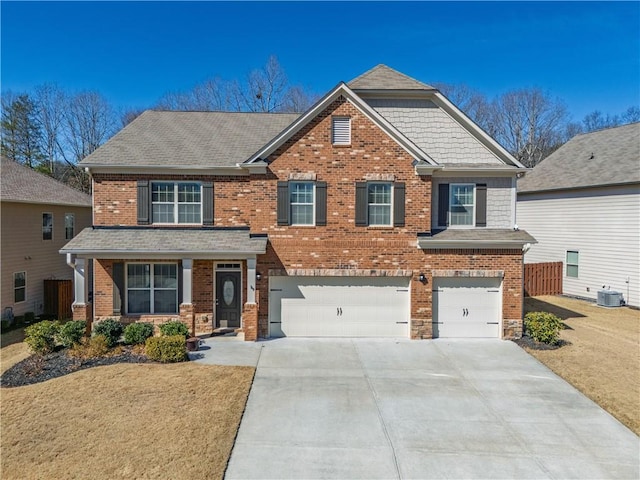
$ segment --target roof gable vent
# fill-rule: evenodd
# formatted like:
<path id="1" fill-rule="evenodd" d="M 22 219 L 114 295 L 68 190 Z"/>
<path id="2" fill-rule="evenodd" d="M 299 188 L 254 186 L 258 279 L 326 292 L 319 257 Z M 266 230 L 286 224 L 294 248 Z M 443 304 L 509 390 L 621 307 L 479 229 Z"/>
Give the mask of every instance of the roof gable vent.
<path id="1" fill-rule="evenodd" d="M 332 143 L 335 145 L 351 145 L 351 121 L 350 117 L 332 117 Z"/>

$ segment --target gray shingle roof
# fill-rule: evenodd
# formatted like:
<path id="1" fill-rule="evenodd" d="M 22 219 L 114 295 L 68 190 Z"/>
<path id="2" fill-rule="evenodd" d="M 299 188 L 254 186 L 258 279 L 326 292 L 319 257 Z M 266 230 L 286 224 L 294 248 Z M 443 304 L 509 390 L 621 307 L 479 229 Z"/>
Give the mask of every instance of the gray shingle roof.
<path id="1" fill-rule="evenodd" d="M 397 71 L 383 64 L 380 64 L 352 80 L 347 85 L 354 90 L 380 90 L 384 89 L 399 90 L 434 90 L 434 87 L 423 83 Z"/>
<path id="2" fill-rule="evenodd" d="M 198 253 L 208 255 L 225 253 L 264 254 L 266 250 L 267 237 L 252 238 L 248 229 L 191 229 L 169 228 L 108 228 L 90 227 L 85 229 L 72 239 L 59 252 L 63 254 L 70 253 L 82 255 L 116 254 L 121 253 L 127 256 L 134 254 L 151 254 L 155 255 L 188 254 L 194 255 Z"/>
<path id="3" fill-rule="evenodd" d="M 485 229 L 481 228 L 469 229 L 449 229 L 433 232 L 431 236 L 421 236 L 420 241 L 425 243 L 430 241 L 465 242 L 494 242 L 517 243 L 537 243 L 534 237 L 523 230 L 501 229 Z"/>
<path id="4" fill-rule="evenodd" d="M 194 112 L 154 111 L 146 111 L 94 152 L 82 161 L 81 165 L 135 166 L 187 166 L 202 167 L 233 166 L 246 160 L 296 119 L 300 114 L 249 113 L 231 112 Z"/>
<path id="5" fill-rule="evenodd" d="M 35 171 L 16 162 L 2 157 L 0 175 L 1 179 L 0 192 L 0 200 L 27 203 L 47 204 L 91 207 L 91 197 L 60 182 L 48 176 Z"/>
<path id="6" fill-rule="evenodd" d="M 585 134 L 577 135 L 537 165 L 518 182 L 518 192 L 522 193 L 623 184 L 640 182 L 640 122 Z"/>

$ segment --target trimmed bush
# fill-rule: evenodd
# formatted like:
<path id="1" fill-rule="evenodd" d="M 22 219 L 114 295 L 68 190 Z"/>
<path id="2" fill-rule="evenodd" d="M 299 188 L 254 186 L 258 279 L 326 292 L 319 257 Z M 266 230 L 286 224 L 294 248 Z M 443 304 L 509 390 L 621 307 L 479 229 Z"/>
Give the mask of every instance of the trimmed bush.
<path id="1" fill-rule="evenodd" d="M 179 321 L 169 321 L 159 326 L 162 336 L 170 336 L 183 335 L 186 339 L 189 335 L 189 331 L 187 326 L 183 323 Z"/>
<path id="2" fill-rule="evenodd" d="M 524 320 L 525 330 L 531 338 L 539 342 L 542 342 L 551 345 L 557 344 L 559 337 L 559 333 L 562 327 L 562 322 L 560 318 L 550 313 L 544 312 L 531 312 L 526 314 Z"/>
<path id="3" fill-rule="evenodd" d="M 152 324 L 148 323 L 132 323 L 127 326 L 124 330 L 124 343 L 131 345 L 144 344 L 148 338 L 153 336 L 154 332 L 154 328 Z"/>
<path id="4" fill-rule="evenodd" d="M 82 358 L 84 359 L 101 357 L 107 354 L 109 350 L 108 340 L 106 336 L 99 334 L 101 335 L 96 335 L 90 338 L 83 338 L 80 343 L 75 344 L 68 352 L 68 355 L 75 358 Z"/>
<path id="5" fill-rule="evenodd" d="M 146 340 L 145 348 L 145 352 L 148 358 L 165 363 L 181 362 L 187 360 L 188 358 L 186 351 L 185 337 L 182 335 L 174 335 L 172 336 L 151 337 Z"/>
<path id="6" fill-rule="evenodd" d="M 113 319 L 107 319 L 96 324 L 93 329 L 93 335 L 103 335 L 107 338 L 108 345 L 110 348 L 115 346 L 118 342 L 124 330 L 124 326 L 119 322 Z"/>
<path id="7" fill-rule="evenodd" d="M 57 338 L 58 342 L 67 348 L 79 343 L 86 331 L 86 322 L 81 320 L 77 321 L 70 321 L 63 324 L 60 328 Z"/>
<path id="8" fill-rule="evenodd" d="M 60 327 L 59 323 L 55 321 L 42 321 L 25 328 L 25 342 L 35 354 L 43 355 L 52 352 L 56 345 L 56 335 L 58 334 Z"/>

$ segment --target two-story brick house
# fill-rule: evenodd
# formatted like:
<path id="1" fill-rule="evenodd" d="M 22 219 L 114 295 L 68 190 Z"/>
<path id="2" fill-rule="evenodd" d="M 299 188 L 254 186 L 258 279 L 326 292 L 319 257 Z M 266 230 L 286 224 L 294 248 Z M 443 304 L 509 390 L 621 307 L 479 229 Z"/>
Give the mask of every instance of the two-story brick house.
<path id="1" fill-rule="evenodd" d="M 199 334 L 223 327 L 240 329 L 247 340 L 278 336 L 485 337 L 518 338 L 522 333 L 523 271 L 523 246 L 534 241 L 526 232 L 515 230 L 516 176 L 526 169 L 436 90 L 381 64 L 345 85 L 342 81 L 304 114 L 147 111 L 80 163 L 92 173 L 95 223 L 62 248 L 76 272 L 75 318 L 120 318 L 126 321 L 163 321 L 178 317 Z M 88 261 L 94 261 L 94 303 L 88 304 L 83 274 Z"/>

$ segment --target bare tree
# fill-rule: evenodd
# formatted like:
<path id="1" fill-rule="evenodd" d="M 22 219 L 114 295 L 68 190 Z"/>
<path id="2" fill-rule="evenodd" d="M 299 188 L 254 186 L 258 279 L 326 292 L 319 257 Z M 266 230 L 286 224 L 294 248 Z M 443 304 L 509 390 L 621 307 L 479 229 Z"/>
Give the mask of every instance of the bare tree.
<path id="1" fill-rule="evenodd" d="M 491 134 L 492 126 L 490 122 L 491 116 L 491 106 L 485 95 L 465 84 L 458 84 L 436 83 L 433 85 L 439 90 L 453 103 L 477 124 L 486 131 Z"/>
<path id="2" fill-rule="evenodd" d="M 228 89 L 228 85 L 219 78 L 212 78 L 200 83 L 196 85 L 190 90 L 186 92 L 167 92 L 157 103 L 155 108 L 166 110 L 189 111 L 224 111 L 230 109 Z"/>
<path id="3" fill-rule="evenodd" d="M 121 127 L 125 127 L 143 113 L 146 109 L 138 108 L 132 108 L 126 110 L 120 115 Z"/>
<path id="4" fill-rule="evenodd" d="M 35 88 L 35 100 L 38 105 L 38 117 L 42 130 L 43 136 L 42 149 L 45 156 L 49 172 L 55 177 L 56 170 L 55 165 L 62 157 L 61 137 L 65 122 L 65 113 L 68 101 L 67 95 L 61 88 L 54 84 L 45 84 Z"/>
<path id="5" fill-rule="evenodd" d="M 559 147 L 563 139 L 563 131 L 568 121 L 567 109 L 561 100 L 552 98 L 546 93 L 537 88 L 510 91 L 493 100 L 490 120 L 492 132 L 498 141 L 523 164 L 528 167 L 533 167 L 554 150 Z"/>
<path id="6" fill-rule="evenodd" d="M 71 155 L 75 164 L 93 152 L 113 134 L 115 128 L 114 113 L 112 107 L 100 93 L 88 91 L 77 94 L 70 99 L 66 116 L 66 144 L 68 148 L 67 155 Z"/>
<path id="7" fill-rule="evenodd" d="M 640 106 L 630 106 L 621 116 L 622 122 L 626 124 L 627 123 L 634 123 L 640 121 Z"/>

